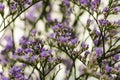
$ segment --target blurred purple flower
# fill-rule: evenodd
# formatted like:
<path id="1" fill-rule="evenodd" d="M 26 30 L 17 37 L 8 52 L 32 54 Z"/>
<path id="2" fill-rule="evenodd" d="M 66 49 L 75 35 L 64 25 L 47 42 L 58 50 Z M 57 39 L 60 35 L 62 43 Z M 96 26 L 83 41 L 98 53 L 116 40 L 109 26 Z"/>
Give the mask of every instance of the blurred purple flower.
<path id="1" fill-rule="evenodd" d="M 34 12 L 28 12 L 28 14 L 26 16 L 27 19 L 33 22 L 34 22 L 36 18 Z"/>
<path id="2" fill-rule="evenodd" d="M 99 36 L 102 34 L 95 28 L 94 27 L 94 31 L 98 37 Z"/>
<path id="3" fill-rule="evenodd" d="M 85 42 L 82 42 L 81 47 L 85 49 L 89 48 L 88 47 L 88 43 L 87 45 Z"/>
<path id="4" fill-rule="evenodd" d="M 89 24 L 93 21 L 90 19 L 89 19 L 87 20 L 87 24 L 91 25 Z"/>
<path id="5" fill-rule="evenodd" d="M 120 8 L 116 7 L 114 7 L 113 10 L 115 13 L 120 12 Z"/>
<path id="6" fill-rule="evenodd" d="M 56 34 L 57 33 L 51 33 L 50 36 L 50 38 L 55 38 Z"/>
<path id="7" fill-rule="evenodd" d="M 71 44 L 74 45 L 78 42 L 78 38 L 73 38 L 75 39 L 71 39 Z"/>
<path id="8" fill-rule="evenodd" d="M 107 8 L 106 6 L 103 10 L 103 12 L 107 13 L 109 10 L 108 6 Z"/>
<path id="9" fill-rule="evenodd" d="M 53 50 L 49 50 L 47 51 L 43 51 L 40 53 L 41 57 L 45 58 L 46 57 L 50 55 L 52 51 Z"/>
<path id="10" fill-rule="evenodd" d="M 89 52 L 91 51 L 87 50 L 85 52 L 85 57 L 89 54 L 91 53 Z"/>
<path id="11" fill-rule="evenodd" d="M 5 8 L 5 7 L 1 2 L 0 4 L 0 12 L 3 12 Z"/>
<path id="12" fill-rule="evenodd" d="M 98 24 L 106 26 L 107 25 L 111 23 L 107 20 L 101 19 L 97 21 L 100 23 Z"/>
<path id="13" fill-rule="evenodd" d="M 34 50 L 30 48 L 26 48 L 24 51 L 27 53 L 33 53 L 34 51 Z"/>
<path id="14" fill-rule="evenodd" d="M 29 61 L 32 62 L 36 60 L 37 59 L 37 55 L 33 55 L 30 59 Z"/>
<path id="15" fill-rule="evenodd" d="M 0 72 L 0 80 L 11 80 L 7 77 L 4 77 L 6 76 L 2 73 L 4 72 Z"/>
<path id="16" fill-rule="evenodd" d="M 105 69 L 108 73 L 109 72 L 113 69 L 109 66 L 107 65 L 106 64 Z"/>
<path id="17" fill-rule="evenodd" d="M 116 23 L 120 26 L 120 21 L 119 19 Z"/>
<path id="18" fill-rule="evenodd" d="M 22 53 L 23 51 L 23 49 L 19 48 L 16 50 L 16 53 Z"/>
<path id="19" fill-rule="evenodd" d="M 90 4 L 90 0 L 79 0 L 80 3 L 84 6 L 89 5 Z"/>
<path id="20" fill-rule="evenodd" d="M 53 25 L 53 30 L 55 30 L 59 29 L 59 28 L 56 24 L 54 27 Z"/>
<path id="21" fill-rule="evenodd" d="M 114 60 L 119 60 L 120 55 L 118 54 L 117 54 L 113 56 Z"/>
<path id="22" fill-rule="evenodd" d="M 59 39 L 61 42 L 67 42 L 68 41 L 68 37 L 66 37 L 60 36 Z"/>
<path id="23" fill-rule="evenodd" d="M 26 37 L 24 36 L 22 37 L 21 37 L 20 41 L 19 41 L 21 45 L 26 45 L 27 44 Z"/>
<path id="24" fill-rule="evenodd" d="M 13 66 L 11 70 L 9 70 L 9 75 L 13 76 L 15 79 L 22 80 L 27 80 L 25 78 L 21 73 L 22 69 L 21 68 L 17 66 Z"/>
<path id="25" fill-rule="evenodd" d="M 96 39 L 92 42 L 96 45 L 98 44 L 98 39 Z"/>
<path id="26" fill-rule="evenodd" d="M 34 29 L 32 31 L 33 36 L 34 35 L 38 32 Z"/>
<path id="27" fill-rule="evenodd" d="M 70 5 L 70 1 L 68 0 L 64 0 L 64 4 L 68 6 Z"/>
<path id="28" fill-rule="evenodd" d="M 94 50 L 98 57 L 102 57 L 103 52 L 101 48 L 99 47 L 95 47 Z"/>

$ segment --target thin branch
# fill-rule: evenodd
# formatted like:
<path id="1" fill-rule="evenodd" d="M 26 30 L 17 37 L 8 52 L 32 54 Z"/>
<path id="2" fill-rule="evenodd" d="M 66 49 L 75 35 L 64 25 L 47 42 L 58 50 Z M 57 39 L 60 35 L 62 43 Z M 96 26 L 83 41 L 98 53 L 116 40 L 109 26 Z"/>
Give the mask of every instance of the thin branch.
<path id="1" fill-rule="evenodd" d="M 35 3 L 26 8 L 22 11 L 14 18 L 11 20 L 13 21 L 11 21 L 5 26 L 4 27 L 0 32 L 1 32 L 5 29 L 13 22 L 17 19 L 20 15 L 31 7 L 38 2 L 40 1 L 36 1 Z M 41 1 L 43 0 L 39 0 Z"/>

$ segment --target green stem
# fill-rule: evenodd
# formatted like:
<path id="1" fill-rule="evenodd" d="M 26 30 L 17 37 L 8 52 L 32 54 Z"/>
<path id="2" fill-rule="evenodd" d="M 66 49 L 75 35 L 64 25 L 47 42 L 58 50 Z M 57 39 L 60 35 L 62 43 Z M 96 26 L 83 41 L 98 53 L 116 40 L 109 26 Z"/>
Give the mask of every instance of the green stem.
<path id="1" fill-rule="evenodd" d="M 76 80 L 76 67 L 75 63 L 76 59 L 73 60 L 73 61 L 74 73 L 74 80 Z"/>

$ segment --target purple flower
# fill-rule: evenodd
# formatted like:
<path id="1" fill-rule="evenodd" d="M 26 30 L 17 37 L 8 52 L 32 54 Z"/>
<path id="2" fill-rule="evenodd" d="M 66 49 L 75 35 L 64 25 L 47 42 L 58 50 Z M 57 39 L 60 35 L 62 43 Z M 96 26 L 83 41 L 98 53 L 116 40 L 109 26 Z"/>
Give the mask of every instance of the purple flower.
<path id="1" fill-rule="evenodd" d="M 107 65 L 106 64 L 105 69 L 108 73 L 109 72 L 113 69 L 109 66 Z"/>
<path id="2" fill-rule="evenodd" d="M 103 53 L 102 49 L 99 47 L 95 47 L 94 50 L 98 57 L 101 57 Z"/>
<path id="3" fill-rule="evenodd" d="M 33 12 L 29 12 L 26 16 L 27 19 L 33 22 L 34 22 L 36 18 Z"/>
<path id="4" fill-rule="evenodd" d="M 74 45 L 78 42 L 78 38 L 73 38 L 75 39 L 71 39 L 71 44 Z"/>
<path id="5" fill-rule="evenodd" d="M 68 0 L 64 0 L 64 4 L 69 6 L 70 5 L 70 1 Z"/>
<path id="6" fill-rule="evenodd" d="M 66 37 L 60 36 L 59 39 L 61 42 L 67 42 L 68 40 L 68 38 Z"/>
<path id="7" fill-rule="evenodd" d="M 119 54 L 115 54 L 117 55 L 114 55 L 113 59 L 114 57 L 114 60 L 119 60 L 120 55 Z"/>
<path id="8" fill-rule="evenodd" d="M 80 3 L 84 6 L 91 4 L 90 3 L 90 1 L 88 0 L 79 0 Z"/>
<path id="9" fill-rule="evenodd" d="M 26 37 L 24 35 L 22 38 L 21 36 L 20 43 L 22 45 L 26 45 L 27 44 Z"/>
<path id="10" fill-rule="evenodd" d="M 120 21 L 119 19 L 116 23 L 120 26 Z"/>
<path id="11" fill-rule="evenodd" d="M 99 36 L 102 34 L 95 28 L 94 27 L 94 31 L 98 37 Z"/>
<path id="12" fill-rule="evenodd" d="M 10 7 L 10 8 L 12 11 L 16 11 L 17 9 L 17 5 L 19 5 L 15 2 L 11 2 Z"/>
<path id="13" fill-rule="evenodd" d="M 25 78 L 21 73 L 22 69 L 21 68 L 17 66 L 13 66 L 11 70 L 9 70 L 9 75 L 13 76 L 14 78 L 20 80 L 18 79 L 22 80 L 25 80 Z"/>
<path id="14" fill-rule="evenodd" d="M 34 35 L 38 32 L 34 29 L 32 31 L 33 36 Z"/>
<path id="15" fill-rule="evenodd" d="M 0 12 L 3 12 L 5 7 L 1 2 L 0 5 Z"/>
<path id="16" fill-rule="evenodd" d="M 100 19 L 99 21 L 98 21 L 100 25 L 105 25 L 105 26 L 111 23 L 107 20 Z"/>
<path id="17" fill-rule="evenodd" d="M 29 48 L 26 48 L 25 51 L 27 53 L 33 53 L 34 52 L 33 49 Z"/>
<path id="18" fill-rule="evenodd" d="M 53 25 L 53 30 L 55 30 L 59 29 L 59 28 L 56 24 L 54 27 Z"/>
<path id="19" fill-rule="evenodd" d="M 85 55 L 86 57 L 89 53 L 90 55 L 90 51 L 88 50 L 85 51 Z"/>
<path id="20" fill-rule="evenodd" d="M 6 44 L 5 49 L 6 51 L 12 49 L 13 45 L 13 41 L 12 37 L 8 36 L 5 36 L 5 40 L 7 41 L 7 46 Z"/>
<path id="21" fill-rule="evenodd" d="M 85 49 L 87 49 L 88 48 L 88 44 L 87 44 L 83 42 L 82 41 L 81 47 Z"/>
<path id="22" fill-rule="evenodd" d="M 16 53 L 22 53 L 23 51 L 23 49 L 19 48 L 16 50 Z"/>
<path id="23" fill-rule="evenodd" d="M 68 37 L 72 34 L 68 32 L 64 35 L 67 37 Z"/>
<path id="24" fill-rule="evenodd" d="M 118 7 L 114 7 L 116 8 L 113 8 L 113 10 L 115 13 L 120 12 L 120 9 Z"/>
<path id="25" fill-rule="evenodd" d="M 109 10 L 108 6 L 107 8 L 106 6 L 103 10 L 103 12 L 107 13 Z"/>
<path id="26" fill-rule="evenodd" d="M 50 50 L 46 51 L 42 51 L 40 54 L 42 58 L 43 56 L 43 58 L 49 56 L 50 55 L 52 51 Z"/>
<path id="27" fill-rule="evenodd" d="M 10 79 L 4 76 L 3 72 L 0 72 L 0 80 L 10 80 Z"/>
<path id="28" fill-rule="evenodd" d="M 89 24 L 93 21 L 90 19 L 89 19 L 87 20 L 87 24 Z"/>
<path id="29" fill-rule="evenodd" d="M 98 43 L 98 39 L 96 39 L 93 41 L 96 46 Z"/>
<path id="30" fill-rule="evenodd" d="M 24 63 L 23 62 L 21 66 L 24 67 L 27 65 Z"/>
<path id="31" fill-rule="evenodd" d="M 24 57 L 25 59 L 29 60 L 30 56 L 29 54 L 25 54 Z"/>
<path id="32" fill-rule="evenodd" d="M 34 61 L 38 58 L 36 57 L 38 56 L 34 55 L 30 58 L 30 62 Z"/>
<path id="33" fill-rule="evenodd" d="M 56 34 L 57 33 L 51 33 L 50 36 L 50 38 L 55 38 Z"/>
<path id="34" fill-rule="evenodd" d="M 32 39 L 28 39 L 30 40 L 26 41 L 27 45 L 31 45 L 34 44 L 34 40 Z"/>

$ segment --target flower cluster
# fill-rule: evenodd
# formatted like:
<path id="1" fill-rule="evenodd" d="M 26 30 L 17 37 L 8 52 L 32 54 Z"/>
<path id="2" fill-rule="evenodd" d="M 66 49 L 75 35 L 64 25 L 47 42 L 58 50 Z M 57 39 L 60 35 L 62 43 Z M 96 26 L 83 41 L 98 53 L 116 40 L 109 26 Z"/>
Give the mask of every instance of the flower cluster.
<path id="1" fill-rule="evenodd" d="M 120 42 L 119 44 L 120 39 L 119 34 L 120 36 L 120 20 L 114 16 L 119 16 L 120 10 L 120 0 L 108 0 L 106 5 L 102 0 L 0 0 L 0 12 L 2 20 L 0 26 L 5 33 L 0 39 L 0 65 L 2 68 L 0 74 L 0 80 L 56 80 L 60 77 L 60 80 L 87 80 L 91 78 L 95 78 L 101 80 L 120 80 Z M 18 27 L 23 33 L 22 37 L 18 40 L 15 40 L 19 33 L 16 35 Z M 59 74 L 60 71 L 64 75 Z M 22 24 L 23 21 L 23 25 L 19 25 L 18 23 Z M 10 29 L 6 31 L 5 29 Z M 115 18 L 115 20 L 112 19 Z"/>

